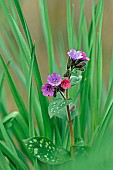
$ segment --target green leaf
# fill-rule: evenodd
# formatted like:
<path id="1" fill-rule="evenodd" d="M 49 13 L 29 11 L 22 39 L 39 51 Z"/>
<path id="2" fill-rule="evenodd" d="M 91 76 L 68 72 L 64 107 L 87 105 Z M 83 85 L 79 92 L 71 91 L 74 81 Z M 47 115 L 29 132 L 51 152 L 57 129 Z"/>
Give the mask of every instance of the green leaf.
<path id="1" fill-rule="evenodd" d="M 54 116 L 60 117 L 61 118 L 65 118 L 63 117 L 67 115 L 66 109 L 66 106 L 73 102 L 73 101 L 70 97 L 68 100 L 64 100 L 61 98 L 59 98 L 53 101 L 53 102 L 49 104 L 48 110 L 50 118 L 52 118 Z"/>
<path id="2" fill-rule="evenodd" d="M 90 146 L 85 143 L 82 138 L 78 137 L 76 137 L 75 140 L 75 147 L 76 145 L 75 150 L 75 155 L 78 156 L 87 156 L 90 149 Z"/>
<path id="3" fill-rule="evenodd" d="M 5 74 L 7 78 L 8 83 L 13 96 L 16 104 L 19 110 L 19 111 L 22 115 L 25 121 L 27 122 L 28 112 L 24 103 L 22 99 L 16 86 L 12 78 L 7 66 L 4 61 L 1 55 L 0 56 L 0 62 L 2 66 L 4 69 Z"/>
<path id="4" fill-rule="evenodd" d="M 79 76 L 77 75 L 75 76 L 71 76 L 70 78 L 71 86 L 73 86 L 81 81 L 82 77 L 80 74 Z"/>
<path id="5" fill-rule="evenodd" d="M 11 114 L 9 114 L 2 119 L 2 123 L 7 127 L 8 127 L 12 126 L 12 122 L 15 117 L 19 114 L 17 111 L 12 112 Z"/>
<path id="6" fill-rule="evenodd" d="M 15 155 L 14 154 L 11 149 L 8 148 L 4 143 L 0 141 L 0 150 L 5 154 L 7 158 L 11 160 L 17 168 L 18 169 L 25 170 L 29 170 L 29 169 L 26 163 L 24 162 L 19 158 Z"/>
<path id="7" fill-rule="evenodd" d="M 41 161 L 45 163 L 53 165 L 58 164 L 64 163 L 65 162 L 69 160 L 70 160 L 70 155 L 68 151 L 63 148 L 59 148 L 54 145 L 50 140 L 44 137 L 35 137 L 31 138 L 25 141 L 25 144 L 27 148 L 31 153 L 34 156 Z"/>
<path id="8" fill-rule="evenodd" d="M 90 147 L 86 145 L 81 146 L 83 145 L 79 146 L 77 146 L 75 150 L 75 155 L 78 156 L 88 156 L 88 152 L 90 149 Z"/>
<path id="9" fill-rule="evenodd" d="M 2 152 L 0 150 L 0 168 L 1 170 L 8 169 L 6 170 L 11 170 L 9 165 Z"/>
<path id="10" fill-rule="evenodd" d="M 53 42 L 52 38 L 50 25 L 49 22 L 48 10 L 46 2 L 46 0 L 40 0 L 42 1 L 37 1 L 39 2 L 39 6 L 41 19 L 43 31 L 44 36 L 46 44 L 48 54 L 48 58 L 49 66 L 50 73 L 55 72 L 57 72 L 58 68 L 57 70 L 57 66 L 55 62 L 54 55 L 54 51 Z"/>

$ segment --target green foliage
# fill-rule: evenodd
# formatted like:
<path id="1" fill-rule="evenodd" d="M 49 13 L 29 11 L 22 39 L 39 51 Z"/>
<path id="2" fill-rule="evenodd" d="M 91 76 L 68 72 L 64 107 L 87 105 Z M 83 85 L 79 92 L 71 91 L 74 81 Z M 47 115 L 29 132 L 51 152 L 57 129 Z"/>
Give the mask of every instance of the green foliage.
<path id="1" fill-rule="evenodd" d="M 61 68 L 60 68 L 62 75 L 65 71 L 66 59 L 66 51 L 72 48 L 78 49 L 83 49 L 86 53 L 90 60 L 83 73 L 78 76 L 73 71 L 71 78 L 71 84 L 72 86 L 69 91 L 70 95 L 74 100 L 70 99 L 65 100 L 58 97 L 58 98 L 50 103 L 48 99 L 42 95 L 41 88 L 42 84 L 40 69 L 35 50 L 35 44 L 33 44 L 29 29 L 21 8 L 20 1 L 16 0 L 11 0 L 8 2 L 1 0 L 0 3 L 5 21 L 0 27 L 2 34 L 0 34 L 0 117 L 0 170 L 17 170 L 15 169 L 25 170 L 36 169 L 34 170 L 47 169 L 51 170 L 56 169 L 74 169 L 79 170 L 88 169 L 90 165 L 92 170 L 103 169 L 109 170 L 113 169 L 113 156 L 112 152 L 113 148 L 113 125 L 112 121 L 113 105 L 113 57 L 112 55 L 110 71 L 109 86 L 106 93 L 106 85 L 103 80 L 102 67 L 102 44 L 101 37 L 103 14 L 104 2 L 103 0 L 99 0 L 97 4 L 92 0 L 92 16 L 88 30 L 87 23 L 84 9 L 85 1 L 80 0 L 80 15 L 78 27 L 78 32 L 75 31 L 74 18 L 74 7 L 69 0 L 66 0 L 67 20 L 67 44 L 64 40 L 62 32 L 59 37 L 59 44 L 57 45 Z M 49 63 L 49 72 L 52 73 L 54 71 L 58 73 L 58 68 L 55 59 L 53 40 L 49 20 L 47 4 L 45 0 L 39 0 L 39 6 L 43 31 L 48 54 L 47 59 Z M 78 135 L 82 140 L 75 142 L 75 159 L 70 161 L 70 155 L 69 151 L 71 142 L 70 139 L 69 127 L 66 115 L 66 109 L 67 105 L 73 106 L 74 104 L 76 110 L 72 110 L 71 112 L 74 134 L 77 139 Z M 8 102 L 5 85 L 6 81 L 8 85 L 17 108 L 18 110 L 10 113 L 7 106 Z M 15 76 L 20 83 L 25 93 L 27 100 L 27 104 L 19 89 L 18 85 L 15 80 Z M 8 33 L 10 29 L 11 35 Z M 66 46 L 68 43 L 68 49 Z"/>
<path id="2" fill-rule="evenodd" d="M 77 76 L 72 76 L 70 77 L 71 85 L 72 86 L 73 86 L 81 81 L 82 77 L 80 74 L 79 76 L 75 75 Z"/>
<path id="3" fill-rule="evenodd" d="M 50 118 L 53 118 L 51 117 L 56 116 L 60 118 L 63 118 L 67 116 L 66 106 L 72 103 L 74 101 L 71 99 L 63 100 L 62 98 L 58 98 L 56 99 L 52 102 L 49 104 L 48 111 Z"/>
<path id="4" fill-rule="evenodd" d="M 25 140 L 25 144 L 28 149 L 31 153 L 31 154 L 41 161 L 48 164 L 53 165 L 60 164 L 70 160 L 70 155 L 68 151 L 60 147 L 61 148 L 56 147 L 49 139 L 42 137 L 35 137 L 31 138 L 26 141 Z"/>

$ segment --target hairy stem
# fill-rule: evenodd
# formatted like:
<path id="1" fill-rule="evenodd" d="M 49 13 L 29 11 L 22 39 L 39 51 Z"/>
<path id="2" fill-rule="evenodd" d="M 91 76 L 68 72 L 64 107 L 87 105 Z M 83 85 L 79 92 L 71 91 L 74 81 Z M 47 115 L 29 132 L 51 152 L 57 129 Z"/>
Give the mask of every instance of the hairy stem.
<path id="1" fill-rule="evenodd" d="M 74 139 L 74 134 L 72 124 L 71 116 L 69 106 L 68 104 L 67 107 L 68 119 L 70 131 L 71 141 L 72 146 L 71 147 L 71 157 L 74 158 L 75 142 Z M 68 96 L 68 89 L 66 89 L 66 99 L 70 98 Z"/>
<path id="2" fill-rule="evenodd" d="M 59 91 L 64 100 L 66 100 L 66 98 L 62 92 L 60 91 Z"/>
<path id="3" fill-rule="evenodd" d="M 72 160 L 74 157 L 75 147 L 74 134 L 73 130 L 71 117 L 69 105 L 67 105 L 67 109 L 68 119 L 69 126 L 71 139 L 71 149 L 70 147 L 71 156 Z M 67 100 L 69 98 L 68 95 L 68 89 L 66 89 L 66 98 L 64 95 L 61 91 L 59 91 L 64 100 Z"/>

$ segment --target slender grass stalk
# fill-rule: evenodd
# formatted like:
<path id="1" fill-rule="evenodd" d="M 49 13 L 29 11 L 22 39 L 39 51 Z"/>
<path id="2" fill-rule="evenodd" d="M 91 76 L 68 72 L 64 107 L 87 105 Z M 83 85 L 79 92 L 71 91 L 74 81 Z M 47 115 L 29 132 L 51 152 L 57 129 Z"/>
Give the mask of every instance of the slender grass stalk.
<path id="1" fill-rule="evenodd" d="M 34 129 L 34 123 L 32 111 L 32 101 L 33 103 L 32 98 L 33 98 L 32 95 L 32 79 L 33 69 L 34 61 L 34 57 L 35 45 L 33 48 L 31 59 L 30 69 L 29 78 L 29 94 L 28 99 L 29 113 L 29 136 L 31 137 L 35 136 Z"/>

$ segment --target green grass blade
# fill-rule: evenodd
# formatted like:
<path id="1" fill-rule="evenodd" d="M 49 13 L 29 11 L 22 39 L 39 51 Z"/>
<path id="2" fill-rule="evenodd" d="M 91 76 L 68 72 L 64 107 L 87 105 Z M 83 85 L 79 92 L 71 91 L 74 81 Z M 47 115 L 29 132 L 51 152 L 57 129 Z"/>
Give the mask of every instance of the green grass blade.
<path id="1" fill-rule="evenodd" d="M 50 120 L 48 113 L 48 103 L 46 99 L 43 95 L 41 91 L 42 83 L 42 82 L 39 69 L 38 65 L 35 54 L 34 56 L 34 77 L 36 82 L 37 90 L 39 95 L 39 99 L 42 112 L 43 121 L 44 125 L 44 128 L 45 136 L 49 138 L 50 139 L 52 139 L 52 133 L 51 129 Z"/>
<path id="2" fill-rule="evenodd" d="M 1 73 L 0 76 L 0 111 L 2 114 L 2 116 L 6 116 L 7 114 L 6 107 L 5 109 L 6 104 L 6 100 L 4 98 L 4 85 L 3 87 L 4 83 L 4 80 L 5 74 Z"/>
<path id="3" fill-rule="evenodd" d="M 57 49 L 59 57 L 60 69 L 60 74 L 63 75 L 64 73 L 65 68 L 66 66 L 65 67 L 66 63 L 65 50 L 63 37 L 62 34 L 61 32 L 59 35 L 59 42 L 58 51 Z"/>
<path id="4" fill-rule="evenodd" d="M 23 74 L 22 73 L 22 72 L 16 63 L 14 62 L 12 56 L 11 58 L 11 54 L 8 49 L 2 37 L 0 37 L 0 49 L 1 49 L 4 56 L 4 59 L 5 57 L 7 61 L 11 60 L 11 61 L 10 65 L 12 69 L 21 82 L 24 88 L 25 87 L 26 89 L 25 84 L 25 79 Z M 15 55 L 16 52 L 17 53 L 17 51 L 15 51 L 15 53 L 14 52 L 13 50 L 12 50 Z M 11 45 L 12 43 L 12 41 L 10 40 Z"/>
<path id="5" fill-rule="evenodd" d="M 58 71 L 55 61 L 54 54 L 53 43 L 51 33 L 49 22 L 48 13 L 47 7 L 46 0 L 42 0 L 37 2 L 39 2 L 39 3 L 41 18 L 43 30 L 44 35 L 46 43 L 48 54 L 49 63 L 49 67 L 50 73 L 56 72 Z"/>
<path id="6" fill-rule="evenodd" d="M 111 62 L 110 71 L 109 84 L 109 88 L 107 89 L 110 89 L 113 78 L 113 52 L 112 55 Z"/>
<path id="7" fill-rule="evenodd" d="M 17 41 L 19 46 L 21 47 L 21 51 L 23 52 L 23 56 L 24 55 L 26 60 L 28 64 L 30 64 L 31 54 L 30 56 L 30 51 L 26 43 L 24 38 L 21 33 L 17 25 L 12 16 L 9 16 L 9 19 L 12 30 L 14 30 L 14 32 L 13 32 L 15 37 L 19 38 L 18 39 L 18 41 Z"/>
<path id="8" fill-rule="evenodd" d="M 4 145 L 6 144 L 2 144 L 4 143 L 0 141 L 0 150 L 12 161 L 15 165 L 16 166 L 20 169 L 23 170 L 29 170 L 29 169 L 26 164 L 22 162 L 19 158 L 14 155 L 13 156 L 12 150 L 11 150 L 6 146 Z"/>
<path id="9" fill-rule="evenodd" d="M 4 156 L 2 152 L 0 150 L 0 169 L 3 170 L 11 170 L 9 165 Z"/>
<path id="10" fill-rule="evenodd" d="M 4 68 L 5 73 L 7 77 L 7 82 L 8 80 L 9 86 L 15 101 L 20 113 L 21 113 L 23 117 L 25 120 L 26 121 L 27 121 L 28 113 L 27 109 L 26 108 L 20 95 L 15 85 L 11 76 L 5 63 L 1 55 L 0 56 L 0 63 L 1 63 L 3 68 Z"/>
<path id="11" fill-rule="evenodd" d="M 0 129 L 2 133 L 2 135 L 8 147 L 13 151 L 14 155 L 18 156 L 17 155 L 15 148 L 8 135 L 3 124 L 1 120 L 0 121 Z"/>
<path id="12" fill-rule="evenodd" d="M 32 47 L 33 45 L 29 30 L 27 26 L 27 24 L 24 17 L 20 6 L 17 0 L 14 0 L 15 5 L 17 9 L 21 22 L 26 36 L 30 49 L 30 51 L 32 51 Z M 42 83 L 39 70 L 37 60 L 36 63 L 34 67 L 35 67 L 34 71 L 36 84 L 37 84 L 37 88 L 40 95 L 41 92 L 40 91 L 42 84 Z M 45 103 L 45 105 L 43 104 L 42 100 L 42 96 L 41 98 L 39 94 L 39 99 L 41 103 L 42 113 L 44 121 L 45 119 L 44 123 L 47 119 L 47 123 L 49 121 L 49 117 L 47 115 L 47 107 L 45 106 L 46 105 L 46 102 Z M 47 129 L 47 127 L 45 128 L 46 130 L 47 131 L 49 131 L 51 135 L 50 125 L 49 124 Z M 47 100 L 44 99 L 43 97 L 43 101 L 46 101 Z M 46 126 L 46 123 L 43 124 L 45 125 L 43 126 Z M 43 133 L 42 131 L 44 130 L 41 130 L 41 133 Z M 45 112 L 44 114 L 44 110 L 46 110 Z M 47 130 L 48 128 L 50 130 Z M 45 133 L 47 134 L 49 132 Z M 46 109 L 44 109 L 45 107 Z M 39 120 L 38 121 L 39 123 Z"/>
<path id="13" fill-rule="evenodd" d="M 73 37 L 72 32 L 72 20 L 71 11 L 71 7 L 70 0 L 66 0 L 67 14 L 67 28 L 68 42 L 68 47 L 69 49 L 73 48 L 72 45 L 72 35 Z"/>
<path id="14" fill-rule="evenodd" d="M 97 51 L 97 86 L 96 84 L 97 88 L 97 117 L 99 117 L 99 114 L 101 110 L 101 102 L 102 88 L 102 49 L 101 36 L 102 26 L 103 12 L 103 8 L 102 6 L 101 11 L 99 23 L 98 39 L 97 41 L 99 42 L 96 44 L 98 44 Z"/>
<path id="15" fill-rule="evenodd" d="M 74 22 L 74 18 L 75 20 L 74 15 L 74 4 L 71 8 L 71 5 L 70 0 L 66 0 L 67 15 L 67 29 L 68 43 L 68 48 L 71 49 L 75 47 L 76 45 L 76 35 L 74 29 L 75 29 Z"/>
<path id="16" fill-rule="evenodd" d="M 29 45 L 31 52 L 32 50 L 32 44 L 33 46 L 32 41 L 30 34 L 27 24 L 22 11 L 20 5 L 19 1 L 17 0 L 13 0 L 17 10 L 18 14 L 20 18 L 21 23 L 23 27 L 24 32 L 26 36 L 27 42 L 28 40 L 28 45 Z"/>
<path id="17" fill-rule="evenodd" d="M 77 37 L 78 41 L 77 45 L 77 49 L 78 51 L 81 47 L 82 36 L 83 30 L 83 24 L 84 10 L 84 0 L 80 0 L 80 15 L 78 29 L 78 39 Z"/>
<path id="18" fill-rule="evenodd" d="M 34 59 L 35 46 L 33 46 L 33 48 L 31 56 L 30 70 L 29 73 L 29 84 L 28 82 L 29 86 L 29 90 L 28 99 L 29 115 L 29 137 L 31 137 L 35 136 L 34 131 L 34 124 L 33 120 L 32 107 L 32 101 L 33 103 L 32 98 L 33 98 L 32 93 L 32 77 L 33 73 Z"/>

